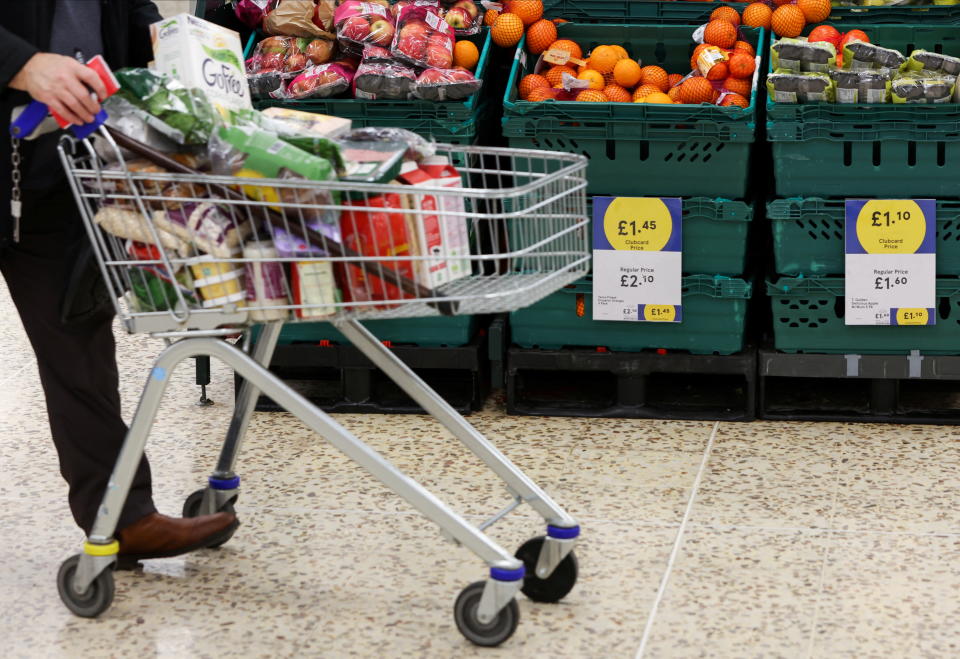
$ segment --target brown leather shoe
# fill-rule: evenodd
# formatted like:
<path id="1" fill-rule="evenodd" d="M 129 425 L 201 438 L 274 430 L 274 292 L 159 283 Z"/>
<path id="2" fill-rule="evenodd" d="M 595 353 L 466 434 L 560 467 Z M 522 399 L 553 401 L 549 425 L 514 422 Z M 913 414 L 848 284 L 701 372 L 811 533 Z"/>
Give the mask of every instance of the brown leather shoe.
<path id="1" fill-rule="evenodd" d="M 173 518 L 155 512 L 126 527 L 117 533 L 116 538 L 119 543 L 119 558 L 128 563 L 146 559 L 160 558 L 176 556 L 221 543 L 230 537 L 239 524 L 235 514 L 224 512 L 190 518 Z"/>

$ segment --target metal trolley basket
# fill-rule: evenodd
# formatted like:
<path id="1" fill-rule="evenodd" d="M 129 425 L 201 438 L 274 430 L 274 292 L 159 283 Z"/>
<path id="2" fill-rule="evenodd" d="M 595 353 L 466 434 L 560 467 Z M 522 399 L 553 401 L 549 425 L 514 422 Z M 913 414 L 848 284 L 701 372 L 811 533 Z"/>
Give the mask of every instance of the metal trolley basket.
<path id="1" fill-rule="evenodd" d="M 555 602 L 567 595 L 578 577 L 573 547 L 579 534 L 578 523 L 367 330 L 359 321 L 445 314 L 489 314 L 521 309 L 587 274 L 589 267 L 589 222 L 586 212 L 586 159 L 577 155 L 538 151 L 438 145 L 438 152 L 458 164 L 463 187 L 427 187 L 220 176 L 198 173 L 108 129 L 101 129 L 96 142 L 63 138 L 60 155 L 105 280 L 125 329 L 167 339 L 169 345 L 154 363 L 84 552 L 65 560 L 58 575 L 59 593 L 70 611 L 93 618 L 109 608 L 114 594 L 113 569 L 117 556 L 116 525 L 172 370 L 187 357 L 219 357 L 243 378 L 219 460 L 205 487 L 190 496 L 183 507 L 185 517 L 233 509 L 241 484 L 234 468 L 255 403 L 261 390 L 439 526 L 443 534 L 469 549 L 489 566 L 489 578 L 466 586 L 453 607 L 457 626 L 467 639 L 479 645 L 498 645 L 514 633 L 520 614 L 514 597 L 519 590 L 535 601 Z M 513 499 L 507 507 L 476 528 L 267 370 L 283 322 L 325 319 L 499 476 Z M 482 531 L 524 502 L 531 506 L 547 521 L 546 535 L 529 540 L 512 556 Z M 451 247 L 412 249 L 406 243 L 430 239 L 417 233 L 426 226 L 469 244 L 469 252 Z M 120 147 L 148 156 L 165 169 L 138 166 Z M 249 327 L 263 324 L 256 342 L 250 340 Z M 243 332 L 247 340 L 234 344 L 224 339 Z"/>

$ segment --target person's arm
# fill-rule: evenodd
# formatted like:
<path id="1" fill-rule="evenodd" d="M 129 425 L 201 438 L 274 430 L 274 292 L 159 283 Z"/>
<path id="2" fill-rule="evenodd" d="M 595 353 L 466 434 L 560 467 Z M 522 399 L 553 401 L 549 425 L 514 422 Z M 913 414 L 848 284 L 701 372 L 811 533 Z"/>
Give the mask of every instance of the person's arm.
<path id="1" fill-rule="evenodd" d="M 149 32 L 149 26 L 163 19 L 153 0 L 130 0 L 129 44 L 130 66 L 145 67 L 153 58 L 152 44 Z"/>
<path id="2" fill-rule="evenodd" d="M 25 91 L 34 99 L 44 103 L 66 120 L 79 125 L 91 122 L 99 110 L 99 103 L 89 95 L 92 89 L 101 100 L 107 96 L 104 84 L 93 71 L 72 58 L 48 53 L 41 53 L 36 47 L 5 29 L 0 28 L 0 91 L 5 92 L 10 89 Z"/>

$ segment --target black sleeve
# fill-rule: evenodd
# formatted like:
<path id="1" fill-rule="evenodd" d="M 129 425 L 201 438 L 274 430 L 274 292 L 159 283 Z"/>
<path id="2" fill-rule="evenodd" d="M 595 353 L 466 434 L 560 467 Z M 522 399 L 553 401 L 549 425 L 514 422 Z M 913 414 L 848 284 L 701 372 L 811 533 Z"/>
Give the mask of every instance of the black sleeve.
<path id="1" fill-rule="evenodd" d="M 149 31 L 150 25 L 160 21 L 162 17 L 153 0 L 130 0 L 129 46 L 130 66 L 145 67 L 153 58 L 152 44 Z"/>
<path id="2" fill-rule="evenodd" d="M 20 37 L 0 27 L 0 91 L 7 91 L 10 81 L 17 75 L 30 58 L 39 52 L 39 49 Z"/>

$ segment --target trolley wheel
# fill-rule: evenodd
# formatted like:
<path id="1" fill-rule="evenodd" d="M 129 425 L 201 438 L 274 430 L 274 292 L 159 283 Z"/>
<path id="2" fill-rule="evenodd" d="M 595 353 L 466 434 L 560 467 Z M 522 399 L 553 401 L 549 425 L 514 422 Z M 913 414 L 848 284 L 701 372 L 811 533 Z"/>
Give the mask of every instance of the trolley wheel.
<path id="1" fill-rule="evenodd" d="M 538 536 L 524 543 L 514 556 L 524 563 L 526 574 L 522 591 L 527 597 L 536 602 L 553 603 L 560 601 L 571 591 L 577 581 L 578 573 L 578 562 L 572 550 L 545 580 L 536 576 L 536 567 L 539 559 L 540 553 L 545 541 L 545 536 Z"/>
<path id="2" fill-rule="evenodd" d="M 519 609 L 516 599 L 512 599 L 497 615 L 490 623 L 481 623 L 476 616 L 486 581 L 479 581 L 471 584 L 463 589 L 455 602 L 454 613 L 456 625 L 465 638 L 476 645 L 490 647 L 497 646 L 501 644 L 513 635 L 519 622 Z"/>
<path id="3" fill-rule="evenodd" d="M 182 515 L 185 518 L 191 518 L 199 516 L 200 506 L 201 506 L 205 489 L 200 489 L 188 496 L 183 506 Z M 218 542 L 207 546 L 210 548 L 219 548 L 231 539 L 235 531 L 235 529 L 224 538 Z M 236 499 L 229 501 L 220 508 L 218 512 L 235 513 L 233 502 Z"/>
<path id="4" fill-rule="evenodd" d="M 111 606 L 114 596 L 114 577 L 112 568 L 105 569 L 94 580 L 83 594 L 77 594 L 73 587 L 73 580 L 81 555 L 77 554 L 65 560 L 60 567 L 57 577 L 58 591 L 62 600 L 68 609 L 77 616 L 88 618 L 96 618 Z"/>

